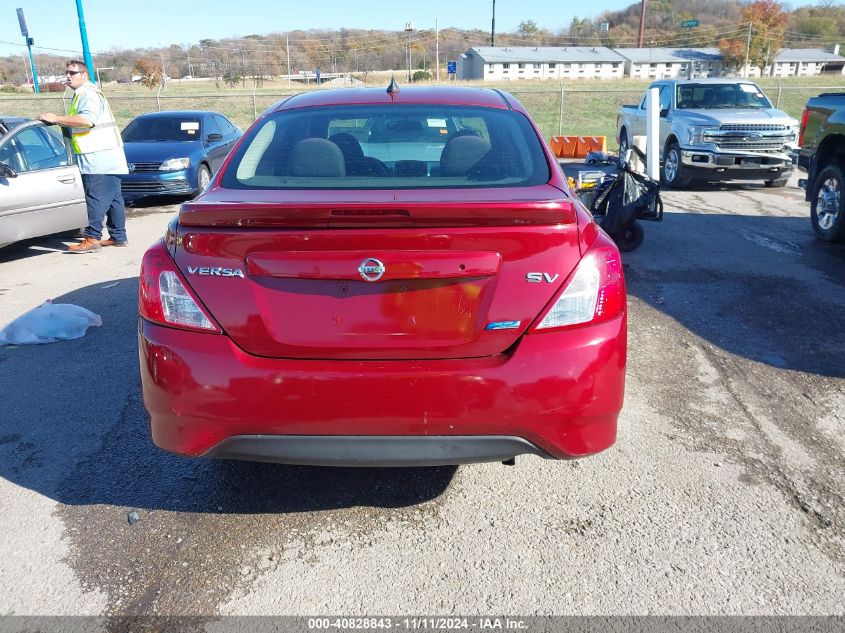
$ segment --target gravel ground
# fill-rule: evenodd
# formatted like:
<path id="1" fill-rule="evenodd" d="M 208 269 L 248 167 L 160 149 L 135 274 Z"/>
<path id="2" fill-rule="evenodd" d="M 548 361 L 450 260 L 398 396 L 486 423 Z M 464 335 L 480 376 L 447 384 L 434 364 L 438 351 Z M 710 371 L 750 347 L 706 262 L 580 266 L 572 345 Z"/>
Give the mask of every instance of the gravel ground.
<path id="1" fill-rule="evenodd" d="M 526 456 L 512 468 L 496 464 L 434 469 L 327 469 L 189 460 L 165 454 L 151 445 L 140 400 L 135 319 L 138 265 L 145 247 L 162 233 L 175 205 L 134 210 L 128 223 L 131 247 L 82 256 L 64 255 L 60 238 L 36 240 L 0 250 L 0 325 L 49 298 L 82 305 L 102 315 L 105 323 L 77 341 L 34 347 L 0 348 L 0 508 L 0 614 L 39 615 L 445 614 L 600 615 L 643 614 L 845 615 L 845 476 L 845 330 L 845 248 L 818 243 L 812 236 L 804 194 L 793 185 L 783 190 L 731 185 L 664 192 L 667 214 L 663 224 L 647 224 L 644 246 L 625 256 L 630 315 L 628 383 L 617 444 L 603 454 L 573 462 L 549 462 Z"/>

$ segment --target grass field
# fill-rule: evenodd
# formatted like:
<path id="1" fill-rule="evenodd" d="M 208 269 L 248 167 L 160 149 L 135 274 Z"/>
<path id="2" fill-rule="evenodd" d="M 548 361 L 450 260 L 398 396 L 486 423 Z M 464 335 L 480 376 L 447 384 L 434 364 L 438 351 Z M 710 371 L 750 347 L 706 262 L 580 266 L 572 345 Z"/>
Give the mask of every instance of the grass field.
<path id="1" fill-rule="evenodd" d="M 508 91 L 523 103 L 547 138 L 558 133 L 577 135 L 602 135 L 608 137 L 608 148 L 615 146 L 616 115 L 620 105 L 639 102 L 649 81 L 624 79 L 603 81 L 593 80 L 556 82 L 441 82 L 437 84 L 497 88 Z M 213 80 L 193 81 L 172 80 L 162 89 L 150 90 L 137 84 L 104 84 L 104 89 L 118 122 L 122 126 L 139 114 L 152 111 L 193 109 L 221 111 L 242 129 L 248 127 L 257 115 L 285 96 L 306 90 L 326 89 L 334 84 L 317 87 L 313 82 L 308 85 L 286 80 L 274 80 L 253 84 L 251 80 L 232 88 Z M 793 117 L 799 118 L 807 99 L 827 89 L 845 90 L 845 76 L 786 79 L 764 78 L 756 80 L 773 102 Z M 0 114 L 34 117 L 45 111 L 64 112 L 69 102 L 69 90 L 64 97 L 57 93 L 37 95 L 9 95 L 0 92 Z M 388 85 L 390 73 L 368 74 L 367 86 Z M 401 87 L 405 75 L 397 70 L 396 77 Z"/>

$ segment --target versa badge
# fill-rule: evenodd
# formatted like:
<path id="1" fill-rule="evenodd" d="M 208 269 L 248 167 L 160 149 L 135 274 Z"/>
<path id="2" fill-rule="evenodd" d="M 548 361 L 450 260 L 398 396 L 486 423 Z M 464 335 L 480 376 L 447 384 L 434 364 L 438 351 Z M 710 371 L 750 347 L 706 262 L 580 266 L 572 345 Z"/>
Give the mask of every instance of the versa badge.
<path id="1" fill-rule="evenodd" d="M 188 266 L 188 273 L 191 275 L 210 276 L 233 277 L 237 277 L 244 278 L 244 275 L 241 269 L 224 268 L 216 267 L 194 267 Z"/>

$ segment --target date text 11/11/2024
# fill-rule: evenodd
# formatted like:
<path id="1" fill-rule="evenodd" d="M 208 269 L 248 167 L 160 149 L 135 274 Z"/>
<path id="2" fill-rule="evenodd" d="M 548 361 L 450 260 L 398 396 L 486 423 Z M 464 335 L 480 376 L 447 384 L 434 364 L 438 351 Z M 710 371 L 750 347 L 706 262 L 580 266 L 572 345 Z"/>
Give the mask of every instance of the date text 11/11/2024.
<path id="1" fill-rule="evenodd" d="M 523 620 L 507 618 L 489 617 L 475 617 L 471 618 L 455 617 L 410 617 L 400 618 L 378 617 L 350 617 L 348 618 L 309 618 L 307 624 L 308 630 L 328 630 L 332 629 L 359 630 L 517 630 L 527 630 L 527 624 Z"/>

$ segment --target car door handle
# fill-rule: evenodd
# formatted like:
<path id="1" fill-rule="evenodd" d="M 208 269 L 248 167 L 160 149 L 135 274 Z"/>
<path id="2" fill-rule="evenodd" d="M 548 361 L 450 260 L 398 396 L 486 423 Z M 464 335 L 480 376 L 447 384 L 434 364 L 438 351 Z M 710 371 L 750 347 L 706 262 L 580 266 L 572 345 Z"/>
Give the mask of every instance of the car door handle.
<path id="1" fill-rule="evenodd" d="M 71 184 L 76 182 L 76 180 L 75 176 L 71 175 L 67 176 L 58 176 L 57 179 L 60 182 L 67 184 Z"/>

